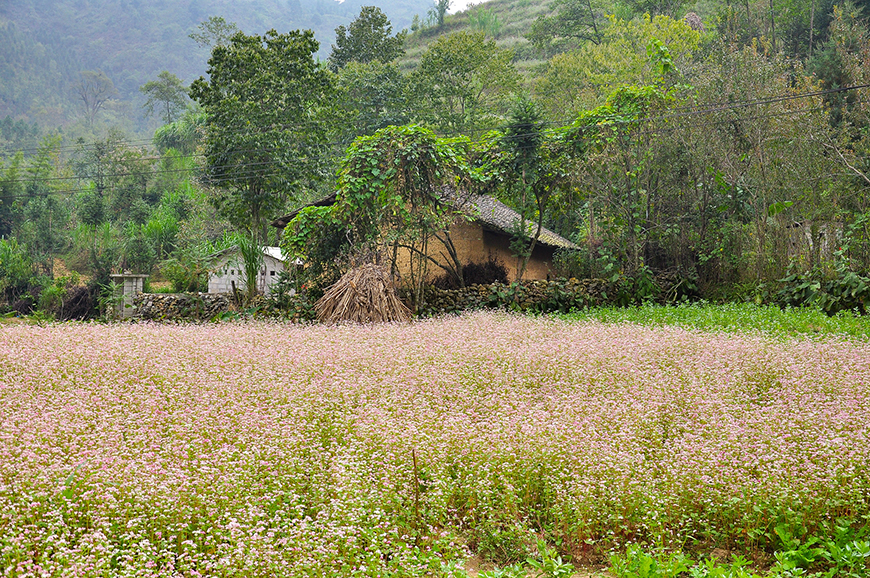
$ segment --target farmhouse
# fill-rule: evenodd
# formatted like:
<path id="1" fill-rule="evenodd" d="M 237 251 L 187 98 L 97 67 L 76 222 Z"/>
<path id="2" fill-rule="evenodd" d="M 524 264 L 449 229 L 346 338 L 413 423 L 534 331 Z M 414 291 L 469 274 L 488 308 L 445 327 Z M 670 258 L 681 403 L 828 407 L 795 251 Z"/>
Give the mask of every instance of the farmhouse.
<path id="1" fill-rule="evenodd" d="M 445 266 L 451 261 L 450 250 L 445 242 L 448 238 L 459 262 L 464 266 L 473 263 L 482 263 L 491 259 L 499 261 L 506 268 L 509 282 L 515 280 L 521 263 L 510 247 L 512 239 L 522 220 L 518 213 L 492 196 L 467 194 L 459 200 L 451 199 L 451 204 L 461 213 L 446 231 L 435 235 L 428 245 L 428 256 L 436 262 Z M 525 280 L 544 279 L 554 274 L 553 257 L 557 250 L 578 250 L 578 246 L 547 228 L 543 228 L 524 275 Z M 406 250 L 397 260 L 400 274 L 404 275 L 409 268 L 410 254 Z M 298 210 L 272 222 L 273 226 L 281 230 L 298 214 Z M 336 201 L 334 194 L 307 206 L 330 206 Z M 429 281 L 445 272 L 440 266 L 429 267 Z M 531 236 L 534 232 L 534 225 L 526 220 L 526 227 Z"/>
<path id="2" fill-rule="evenodd" d="M 218 252 L 210 256 L 211 268 L 208 283 L 208 293 L 232 293 L 234 284 L 236 289 L 241 290 L 246 286 L 244 270 L 244 265 L 239 248 L 235 246 Z M 281 272 L 285 270 L 285 260 L 279 247 L 263 247 L 263 263 L 257 278 L 257 288 L 259 292 L 267 295 L 271 293 L 271 288 L 278 280 Z"/>

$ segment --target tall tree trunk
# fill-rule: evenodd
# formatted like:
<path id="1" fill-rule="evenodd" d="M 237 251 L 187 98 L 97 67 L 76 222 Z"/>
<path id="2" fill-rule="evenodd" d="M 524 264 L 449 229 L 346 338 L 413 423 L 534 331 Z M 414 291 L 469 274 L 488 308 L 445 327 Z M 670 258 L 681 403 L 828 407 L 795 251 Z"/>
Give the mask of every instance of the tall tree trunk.
<path id="1" fill-rule="evenodd" d="M 465 288 L 463 267 L 454 244 L 448 227 L 444 231 L 443 237 L 437 233 L 434 233 L 435 238 L 440 241 L 447 251 L 447 255 L 450 265 L 445 266 L 439 264 L 439 266 L 453 276 L 457 282 L 460 288 Z"/>
<path id="2" fill-rule="evenodd" d="M 776 54 L 776 49 L 775 26 L 775 14 L 774 9 L 773 0 L 769 0 L 770 14 L 770 23 L 771 37 L 773 53 Z"/>
<path id="3" fill-rule="evenodd" d="M 529 262 L 541 233 L 543 226 L 544 210 L 543 212 L 544 200 L 540 193 L 535 194 L 538 211 L 537 228 L 529 247 L 524 257 L 516 279 L 516 283 L 521 283 Z"/>
<path id="4" fill-rule="evenodd" d="M 601 35 L 599 32 L 593 9 L 591 5 L 591 0 L 587 0 L 587 6 L 589 13 L 590 20 L 595 37 L 593 43 L 597 45 L 601 43 Z"/>

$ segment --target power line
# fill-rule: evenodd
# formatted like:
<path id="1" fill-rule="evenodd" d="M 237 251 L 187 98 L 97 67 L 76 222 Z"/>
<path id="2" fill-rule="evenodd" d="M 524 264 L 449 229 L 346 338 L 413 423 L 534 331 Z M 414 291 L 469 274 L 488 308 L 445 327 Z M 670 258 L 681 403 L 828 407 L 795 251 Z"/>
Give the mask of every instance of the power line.
<path id="1" fill-rule="evenodd" d="M 206 185 L 218 186 L 222 183 L 230 181 L 241 181 L 254 177 L 265 179 L 281 175 L 280 168 L 272 159 L 261 161 L 231 165 L 220 171 L 224 173 L 234 170 L 242 172 L 222 177 L 204 175 Z M 626 123 L 648 124 L 655 121 L 720 112 L 734 108 L 795 99 L 811 96 L 817 96 L 825 90 L 801 95 L 788 95 L 770 99 L 761 99 L 751 102 L 735 103 L 734 107 L 704 109 L 696 111 L 692 114 L 666 115 L 637 119 Z M 203 173 L 202 169 L 198 167 L 186 169 L 172 169 L 133 171 L 118 173 L 107 173 L 99 176 L 106 179 L 133 176 L 149 176 L 171 174 L 182 174 Z M 685 129 L 706 127 L 733 123 L 735 119 L 722 119 L 665 128 L 665 127 L 633 133 L 637 135 L 653 135 Z M 93 191 L 94 186 L 72 189 L 44 191 L 33 194 L 25 194 L 0 196 L 0 199 L 38 198 L 50 195 L 65 195 Z M 809 107 L 777 113 L 767 113 L 748 117 L 739 120 L 748 121 L 821 111 L 824 107 Z M 72 176 L 72 177 L 24 178 L 11 180 L 6 182 L 25 184 L 65 181 L 88 180 L 87 177 Z M 273 152 L 277 149 L 271 148 L 243 149 L 234 152 L 241 155 Z M 316 155 L 309 158 L 313 162 L 336 158 L 334 156 Z M 202 154 L 180 155 L 172 158 L 201 158 Z M 506 136 L 503 139 L 523 138 L 534 133 Z M 595 127 L 580 127 L 581 132 L 597 130 Z M 853 90 L 870 86 L 869 84 L 847 88 Z M 160 161 L 163 157 L 151 157 L 147 160 Z M 337 141 L 323 146 L 335 146 L 342 143 Z M 271 168 L 266 173 L 256 168 Z M 93 183 L 93 175 L 89 178 Z"/>
<path id="2" fill-rule="evenodd" d="M 24 177 L 8 180 L 4 182 L 26 184 L 60 182 L 82 180 L 89 180 L 128 177 L 155 176 L 171 174 L 203 172 L 201 168 L 195 168 L 185 169 L 151 169 L 82 176 L 52 177 Z M 276 161 L 271 159 L 261 161 L 238 163 L 224 166 L 220 172 L 225 172 L 254 167 L 276 165 Z M 792 115 L 802 112 L 812 112 L 821 110 L 820 106 L 782 112 L 751 116 L 741 120 L 754 120 Z M 238 149 L 232 151 L 233 156 L 240 156 L 264 153 L 271 153 L 279 149 L 272 147 L 266 148 Z M 673 117 L 669 115 L 644 118 L 624 122 L 625 124 L 638 123 L 651 123 L 657 120 L 665 120 Z M 733 119 L 717 121 L 710 121 L 688 125 L 688 127 L 699 127 L 732 123 Z M 186 155 L 178 155 L 168 158 L 175 159 L 188 159 L 203 158 L 201 153 Z M 502 136 L 502 140 L 508 140 L 519 139 L 534 135 L 535 133 Z M 308 158 L 314 162 L 335 158 L 329 155 L 314 155 Z M 142 157 L 133 162 L 161 161 L 166 157 Z M 684 127 L 673 127 L 640 134 L 649 134 L 674 131 Z M 324 148 L 341 145 L 345 141 L 337 141 L 324 144 Z M 594 132 L 596 127 L 579 127 L 580 132 Z M 252 171 L 241 177 L 257 175 Z M 238 177 L 229 177 L 218 181 L 234 179 Z"/>
<path id="3" fill-rule="evenodd" d="M 677 118 L 683 116 L 692 116 L 756 106 L 806 98 L 818 97 L 868 88 L 870 84 L 862 84 L 803 93 L 780 95 L 744 101 L 729 102 L 723 101 L 696 106 L 689 106 L 671 109 L 675 111 L 686 110 L 686 112 L 674 112 L 658 118 Z M 254 130 L 261 131 L 277 131 L 304 130 L 312 126 L 319 126 L 319 121 L 312 119 L 306 119 L 300 122 L 276 124 L 253 129 L 249 128 L 226 132 L 231 135 L 236 134 L 250 133 Z M 53 152 L 88 152 L 105 145 L 103 143 L 92 143 L 85 145 L 77 143 L 52 149 Z M 133 148 L 145 147 L 153 143 L 153 139 L 132 141 L 119 140 L 119 144 L 123 144 Z M 564 119 L 550 122 L 552 126 L 562 126 L 569 125 L 576 119 Z M 7 152 L 37 152 L 43 147 L 27 148 Z M 497 127 L 475 129 L 482 132 L 498 128 Z M 331 142 L 337 144 L 350 143 L 345 140 Z"/>

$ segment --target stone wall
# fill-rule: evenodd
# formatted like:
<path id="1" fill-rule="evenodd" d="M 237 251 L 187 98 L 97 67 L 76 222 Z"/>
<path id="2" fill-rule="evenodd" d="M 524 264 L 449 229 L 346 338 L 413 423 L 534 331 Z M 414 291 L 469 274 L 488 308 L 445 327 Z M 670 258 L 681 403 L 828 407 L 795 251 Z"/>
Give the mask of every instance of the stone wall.
<path id="1" fill-rule="evenodd" d="M 475 285 L 461 289 L 449 290 L 427 287 L 424 291 L 425 304 L 417 313 L 422 317 L 480 309 L 508 309 L 521 311 L 540 312 L 568 311 L 588 306 L 611 304 L 620 296 L 619 287 L 600 279 L 571 279 L 527 281 L 521 285 L 496 283 L 489 285 Z M 147 320 L 210 320 L 224 313 L 240 311 L 230 295 L 205 293 L 193 294 L 139 294 L 134 299 L 135 317 Z M 261 314 L 282 316 L 299 321 L 312 318 L 309 312 L 297 304 L 296 313 L 269 309 L 266 300 L 261 297 L 259 302 L 248 308 L 252 310 L 259 308 Z"/>
<path id="2" fill-rule="evenodd" d="M 424 291 L 425 304 L 418 314 L 425 316 L 459 312 L 465 310 L 492 308 L 504 308 L 523 311 L 540 312 L 568 311 L 584 307 L 611 304 L 618 294 L 617 287 L 602 279 L 586 279 L 580 280 L 572 278 L 549 281 L 543 280 L 527 281 L 518 286 L 496 283 L 489 285 L 474 285 L 461 289 L 450 290 L 427 287 Z"/>
<path id="3" fill-rule="evenodd" d="M 140 319 L 153 320 L 209 320 L 225 312 L 232 311 L 236 309 L 231 295 L 202 293 L 194 294 L 150 294 L 139 293 L 134 297 L 135 316 Z"/>

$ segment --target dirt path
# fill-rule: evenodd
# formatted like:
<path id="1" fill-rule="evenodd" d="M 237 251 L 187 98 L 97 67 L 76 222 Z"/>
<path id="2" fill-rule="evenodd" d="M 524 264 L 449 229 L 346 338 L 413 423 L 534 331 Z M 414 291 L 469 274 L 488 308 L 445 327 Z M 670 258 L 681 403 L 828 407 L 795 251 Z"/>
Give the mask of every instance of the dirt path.
<path id="1" fill-rule="evenodd" d="M 480 557 L 475 555 L 465 562 L 465 569 L 469 577 L 476 578 L 480 573 L 493 569 L 493 565 L 483 561 Z M 577 568 L 571 578 L 614 578 L 614 575 L 602 568 L 586 567 Z M 529 572 L 529 578 L 535 575 Z"/>

